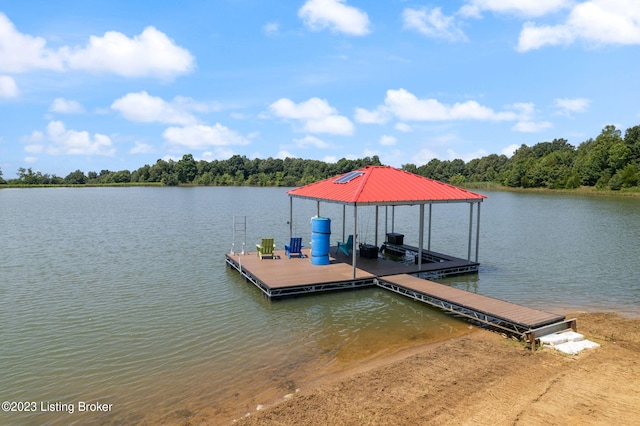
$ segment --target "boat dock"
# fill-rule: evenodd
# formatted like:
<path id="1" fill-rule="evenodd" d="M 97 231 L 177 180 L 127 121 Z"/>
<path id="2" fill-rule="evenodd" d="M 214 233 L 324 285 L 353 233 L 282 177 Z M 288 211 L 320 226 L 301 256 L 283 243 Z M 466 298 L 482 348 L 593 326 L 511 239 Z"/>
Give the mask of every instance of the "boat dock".
<path id="1" fill-rule="evenodd" d="M 326 291 L 370 287 L 375 285 L 375 275 L 361 269 L 357 270 L 354 279 L 351 266 L 345 262 L 339 262 L 332 258 L 329 265 L 312 265 L 308 253 L 304 258 L 296 257 L 288 258 L 283 250 L 274 250 L 274 259 L 260 259 L 255 252 L 246 255 L 238 254 L 226 254 L 226 261 L 227 265 L 239 271 L 242 277 L 254 284 L 267 296 L 272 299 Z M 310 250 L 302 249 L 306 254 Z"/>
<path id="2" fill-rule="evenodd" d="M 404 274 L 377 278 L 377 285 L 381 287 L 471 320 L 478 323 L 512 334 L 528 336 L 527 341 L 531 336 L 535 342 L 536 337 L 570 328 L 575 330 L 576 326 L 574 319 L 566 321 L 565 316 L 553 314 L 463 290 Z"/>
<path id="3" fill-rule="evenodd" d="M 566 320 L 565 316 L 553 314 L 485 296 L 430 281 L 423 277 L 448 275 L 477 271 L 478 264 L 461 259 L 436 253 L 422 253 L 432 259 L 422 265 L 408 264 L 379 257 L 371 259 L 359 256 L 355 276 L 352 271 L 351 257 L 338 253 L 332 246 L 329 265 L 312 265 L 309 256 L 288 258 L 283 250 L 275 250 L 273 259 L 260 260 L 256 253 L 240 254 L 225 254 L 226 264 L 239 272 L 243 278 L 255 285 L 267 296 L 274 299 L 320 292 L 362 288 L 378 286 L 464 318 L 483 326 L 517 336 L 530 342 L 533 348 L 540 336 L 576 327 L 575 320 Z"/>

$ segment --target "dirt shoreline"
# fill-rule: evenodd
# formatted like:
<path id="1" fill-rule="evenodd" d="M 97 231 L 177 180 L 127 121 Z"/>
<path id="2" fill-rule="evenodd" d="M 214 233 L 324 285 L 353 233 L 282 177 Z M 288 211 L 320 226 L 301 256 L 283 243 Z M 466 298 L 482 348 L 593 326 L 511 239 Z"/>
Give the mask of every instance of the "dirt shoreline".
<path id="1" fill-rule="evenodd" d="M 627 425 L 638 424 L 638 408 L 640 404 L 640 318 L 627 318 L 614 313 L 577 313 L 579 331 L 588 339 L 600 344 L 599 348 L 586 350 L 575 356 L 565 355 L 550 348 L 532 352 L 521 343 L 503 337 L 497 333 L 476 329 L 466 336 L 409 349 L 344 370 L 322 375 L 302 383 L 299 391 L 280 398 L 275 402 L 233 419 L 219 412 L 205 410 L 186 419 L 183 424 L 288 425 L 396 425 L 401 424 L 458 425 L 539 425 L 558 424 L 565 425 L 606 424 Z"/>

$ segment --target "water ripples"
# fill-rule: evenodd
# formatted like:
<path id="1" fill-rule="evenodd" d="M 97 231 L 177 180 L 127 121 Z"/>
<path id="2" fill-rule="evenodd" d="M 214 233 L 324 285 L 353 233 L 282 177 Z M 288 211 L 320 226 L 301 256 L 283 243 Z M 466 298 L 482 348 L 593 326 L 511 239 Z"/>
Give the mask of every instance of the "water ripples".
<path id="1" fill-rule="evenodd" d="M 148 413 L 232 404 L 261 397 L 274 387 L 288 394 L 297 379 L 315 368 L 356 361 L 418 342 L 434 341 L 466 332 L 466 324 L 411 300 L 375 288 L 271 302 L 235 272 L 225 269 L 223 255 L 231 246 L 231 215 L 248 213 L 247 248 L 269 231 L 279 245 L 288 239 L 288 208 L 264 218 L 262 205 L 289 205 L 281 188 L 85 188 L 0 191 L 0 215 L 6 230 L 0 249 L 5 255 L 0 266 L 0 339 L 0 387 L 4 399 L 72 402 L 96 400 L 115 404 L 108 421 L 118 422 L 161 421 Z M 597 200 L 571 199 L 492 193 L 482 209 L 480 274 L 443 280 L 450 285 L 533 307 L 610 306 L 625 309 L 640 305 L 639 273 L 631 266 L 638 256 L 638 201 Z M 432 249 L 466 257 L 468 209 L 455 210 L 454 206 L 434 207 Z M 417 208 L 397 208 L 396 231 L 401 230 L 410 245 L 417 236 Z M 50 413 L 44 416 L 19 418 L 18 423 L 85 424 L 87 418 Z M 308 236 L 309 218 L 316 214 L 315 203 L 296 203 L 295 233 Z M 341 235 L 341 206 L 323 206 L 322 215 L 333 217 L 333 233 Z M 362 208 L 362 237 L 373 242 L 372 211 Z"/>

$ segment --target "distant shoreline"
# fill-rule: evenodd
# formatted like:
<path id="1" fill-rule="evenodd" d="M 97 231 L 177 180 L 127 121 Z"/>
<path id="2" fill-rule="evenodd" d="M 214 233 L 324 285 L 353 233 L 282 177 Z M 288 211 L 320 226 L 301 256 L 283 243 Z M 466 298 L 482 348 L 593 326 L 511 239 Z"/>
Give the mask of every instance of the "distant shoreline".
<path id="1" fill-rule="evenodd" d="M 526 193 L 559 194 L 577 195 L 598 196 L 612 196 L 635 197 L 640 197 L 640 188 L 636 187 L 625 189 L 616 190 L 606 189 L 599 189 L 595 187 L 584 186 L 574 189 L 561 189 L 539 188 L 531 188 L 509 187 L 489 182 L 480 182 L 461 185 L 462 188 L 473 190 L 486 190 L 508 192 Z"/>
<path id="2" fill-rule="evenodd" d="M 531 193 L 573 195 L 598 196 L 629 197 L 640 197 L 640 188 L 636 187 L 627 189 L 614 190 L 583 186 L 576 189 L 523 188 L 511 187 L 504 186 L 490 182 L 478 182 L 459 186 L 466 189 L 482 191 L 483 190 L 522 193 Z M 135 187 L 159 187 L 174 188 L 177 186 L 171 186 L 165 185 L 160 182 L 137 182 L 133 183 L 86 184 L 36 184 L 32 185 L 0 184 L 0 189 L 18 189 L 41 188 L 103 188 L 116 187 L 120 188 Z M 176 187 L 235 187 L 276 188 L 290 188 L 285 186 L 225 185 L 210 185 L 188 184 L 180 184 Z"/>

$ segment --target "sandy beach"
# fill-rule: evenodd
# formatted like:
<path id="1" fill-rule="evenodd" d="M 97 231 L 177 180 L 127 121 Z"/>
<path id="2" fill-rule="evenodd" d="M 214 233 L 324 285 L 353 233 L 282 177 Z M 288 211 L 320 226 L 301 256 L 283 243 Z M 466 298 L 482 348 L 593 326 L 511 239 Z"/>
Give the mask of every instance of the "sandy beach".
<path id="1" fill-rule="evenodd" d="M 472 327 L 467 335 L 446 341 L 410 348 L 341 370 L 337 369 L 308 378 L 296 391 L 256 405 L 239 417 L 231 418 L 232 411 L 204 410 L 182 419 L 174 418 L 177 424 L 296 425 L 384 425 L 417 424 L 442 425 L 586 425 L 633 425 L 639 423 L 638 410 L 640 403 L 640 318 L 630 318 L 611 313 L 582 313 L 566 316 L 578 318 L 578 331 L 602 346 L 573 355 L 566 355 L 548 348 L 532 352 L 522 343 L 492 332 Z"/>

